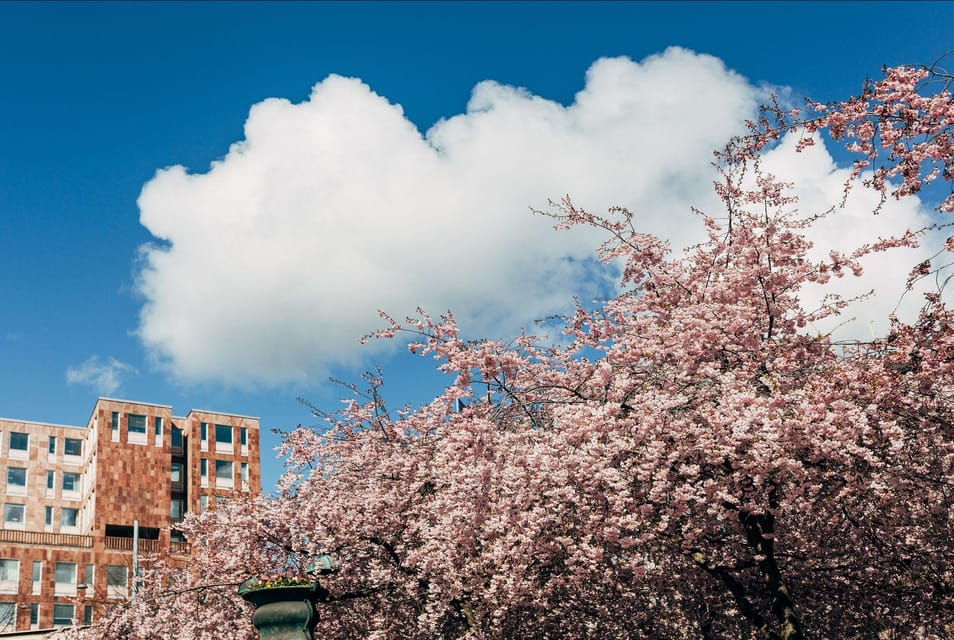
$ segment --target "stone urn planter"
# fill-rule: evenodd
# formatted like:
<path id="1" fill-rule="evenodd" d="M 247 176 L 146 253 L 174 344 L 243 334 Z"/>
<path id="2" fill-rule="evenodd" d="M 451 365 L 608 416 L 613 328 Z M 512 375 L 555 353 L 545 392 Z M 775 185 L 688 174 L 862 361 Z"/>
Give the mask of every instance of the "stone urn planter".
<path id="1" fill-rule="evenodd" d="M 327 597 L 328 592 L 316 582 L 307 582 L 299 580 L 290 580 L 262 581 L 252 578 L 241 584 L 238 591 L 241 596 L 255 607 L 253 623 L 259 632 L 261 640 L 314 640 L 313 631 L 319 619 L 314 605 Z"/>

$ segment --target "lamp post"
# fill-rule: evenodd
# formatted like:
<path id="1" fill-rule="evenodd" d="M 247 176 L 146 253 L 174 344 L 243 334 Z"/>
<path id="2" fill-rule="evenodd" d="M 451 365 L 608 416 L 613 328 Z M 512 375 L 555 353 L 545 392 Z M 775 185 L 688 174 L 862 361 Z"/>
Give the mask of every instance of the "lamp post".
<path id="1" fill-rule="evenodd" d="M 86 582 L 76 584 L 75 608 L 72 623 L 73 621 L 74 626 L 78 625 L 80 620 L 80 614 L 82 613 L 85 600 L 86 593 L 89 586 Z"/>

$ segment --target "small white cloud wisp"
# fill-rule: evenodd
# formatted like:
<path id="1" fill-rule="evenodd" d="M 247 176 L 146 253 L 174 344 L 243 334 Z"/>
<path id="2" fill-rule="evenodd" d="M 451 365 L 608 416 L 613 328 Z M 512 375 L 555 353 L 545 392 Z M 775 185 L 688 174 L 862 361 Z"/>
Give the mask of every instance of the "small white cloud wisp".
<path id="1" fill-rule="evenodd" d="M 359 336 L 381 326 L 377 309 L 401 318 L 419 306 L 435 314 L 451 308 L 470 335 L 507 336 L 538 318 L 566 309 L 574 294 L 584 299 L 603 286 L 586 266 L 602 236 L 590 229 L 554 233 L 551 219 L 529 213 L 568 193 L 576 204 L 596 213 L 618 205 L 634 210 L 639 228 L 666 237 L 677 250 L 701 239 L 702 228 L 689 206 L 717 212 L 710 153 L 743 128 L 767 95 L 713 57 L 672 48 L 638 62 L 625 58 L 602 58 L 593 64 L 572 104 L 564 106 L 523 89 L 486 81 L 475 86 L 465 112 L 438 122 L 424 134 L 396 106 L 357 79 L 331 76 L 314 86 L 309 100 L 296 104 L 273 97 L 251 107 L 244 137 L 204 173 L 191 173 L 180 165 L 163 169 L 144 186 L 139 201 L 142 223 L 160 242 L 142 247 L 138 289 L 145 298 L 137 334 L 157 362 L 183 382 L 212 381 L 234 386 L 275 385 L 304 380 L 337 364 L 353 364 L 385 345 L 359 346 Z M 806 180 L 829 179 L 835 167 L 806 169 Z"/>
<path id="2" fill-rule="evenodd" d="M 91 356 L 79 366 L 68 368 L 65 375 L 68 385 L 79 384 L 88 386 L 95 390 L 99 395 L 110 395 L 117 391 L 121 386 L 123 378 L 129 375 L 137 375 L 138 371 L 131 365 L 124 363 L 113 357 L 101 360 L 97 355 Z"/>

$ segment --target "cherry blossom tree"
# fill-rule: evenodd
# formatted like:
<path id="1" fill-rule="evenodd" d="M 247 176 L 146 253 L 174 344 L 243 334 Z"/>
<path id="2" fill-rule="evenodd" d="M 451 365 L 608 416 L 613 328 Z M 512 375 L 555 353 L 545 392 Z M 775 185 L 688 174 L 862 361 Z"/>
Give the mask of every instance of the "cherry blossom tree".
<path id="1" fill-rule="evenodd" d="M 930 230 L 916 229 L 819 260 L 810 257 L 807 235 L 822 213 L 800 210 L 786 183 L 764 171 L 759 159 L 785 134 L 827 133 L 859 158 L 847 187 L 875 188 L 886 197 L 910 198 L 935 178 L 951 185 L 954 102 L 941 69 L 898 67 L 850 100 L 795 111 L 774 107 L 717 156 L 721 211 L 696 214 L 709 232 L 705 243 L 675 256 L 661 238 L 639 232 L 626 209 L 595 216 L 564 199 L 549 212 L 560 229 L 585 223 L 606 230 L 600 259 L 622 266 L 620 294 L 593 307 L 578 305 L 558 346 L 528 334 L 509 340 L 463 340 L 452 314 L 434 319 L 423 311 L 401 323 L 388 316 L 378 339 L 411 334 L 410 352 L 433 359 L 453 382 L 429 404 L 390 413 L 382 399 L 381 374 L 369 374 L 340 412 L 328 416 L 327 430 L 299 429 L 287 434 L 283 450 L 290 464 L 278 498 L 239 502 L 186 521 L 196 563 L 170 584 L 174 571 L 163 563 L 133 605 L 102 624 L 66 637 L 255 638 L 234 586 L 250 575 L 303 574 L 315 554 L 332 554 L 340 570 L 321 579 L 331 595 L 321 606 L 317 638 L 495 639 L 500 638 L 954 638 L 954 317 L 941 295 L 953 245 L 911 271 L 908 285 L 932 275 L 939 279 L 913 323 L 891 317 L 888 335 L 866 341 L 840 342 L 810 329 L 813 322 L 840 314 L 852 303 L 831 294 L 819 308 L 806 308 L 798 296 L 803 287 L 860 275 L 865 256 L 917 245 Z M 954 211 L 954 196 L 944 197 L 938 210 Z"/>

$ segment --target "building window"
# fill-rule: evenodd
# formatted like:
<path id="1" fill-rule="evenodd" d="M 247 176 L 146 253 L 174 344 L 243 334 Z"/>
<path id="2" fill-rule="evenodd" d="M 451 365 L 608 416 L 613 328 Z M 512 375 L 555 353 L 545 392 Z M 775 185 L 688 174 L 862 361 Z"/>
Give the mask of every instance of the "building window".
<path id="1" fill-rule="evenodd" d="M 171 430 L 171 447 L 174 449 L 183 449 L 183 435 L 182 430 L 174 426 Z"/>
<path id="2" fill-rule="evenodd" d="M 61 508 L 61 522 L 60 524 L 61 528 L 76 528 L 78 525 L 78 521 L 79 509 L 73 508 L 65 508 Z"/>
<path id="3" fill-rule="evenodd" d="M 201 495 L 199 500 L 200 508 L 200 513 L 205 513 L 208 509 L 208 505 L 209 499 L 208 495 Z"/>
<path id="4" fill-rule="evenodd" d="M 128 442 L 135 444 L 146 444 L 147 417 L 143 415 L 130 414 L 127 418 L 127 434 Z"/>
<path id="5" fill-rule="evenodd" d="M 243 491 L 248 491 L 249 487 L 249 468 L 248 463 L 242 462 L 240 465 L 240 470 L 241 486 Z"/>
<path id="6" fill-rule="evenodd" d="M 62 596 L 75 596 L 77 582 L 76 577 L 77 567 L 76 563 L 66 562 L 55 562 L 55 587 L 54 594 Z"/>
<path id="7" fill-rule="evenodd" d="M 170 516 L 173 521 L 181 521 L 183 517 L 184 503 L 182 499 L 173 498 L 170 502 Z"/>
<path id="8" fill-rule="evenodd" d="M 55 488 L 55 471 L 49 470 L 47 473 L 47 487 L 48 493 L 52 492 Z"/>
<path id="9" fill-rule="evenodd" d="M 161 436 L 162 432 L 162 417 L 154 417 L 154 432 L 156 436 Z"/>
<path id="10" fill-rule="evenodd" d="M 90 590 L 90 594 L 94 588 L 95 574 L 94 568 L 95 570 L 94 564 L 89 563 L 85 565 L 85 570 L 84 581 Z"/>
<path id="11" fill-rule="evenodd" d="M 39 628 L 39 603 L 30 603 L 30 629 L 34 630 Z"/>
<path id="12" fill-rule="evenodd" d="M 4 523 L 7 528 L 11 528 L 22 529 L 24 525 L 25 515 L 25 506 L 21 504 L 8 504 L 10 503 L 4 505 Z"/>
<path id="13" fill-rule="evenodd" d="M 226 425 L 220 425 L 216 424 L 215 427 L 216 452 L 220 452 L 231 453 L 233 450 L 233 427 Z"/>
<path id="14" fill-rule="evenodd" d="M 83 625 L 91 625 L 93 621 L 93 605 L 84 605 L 83 621 Z"/>
<path id="15" fill-rule="evenodd" d="M 107 598 L 125 598 L 127 595 L 127 567 L 120 565 L 107 565 L 106 569 L 107 583 Z"/>
<path id="16" fill-rule="evenodd" d="M 29 444 L 29 433 L 11 432 L 9 435 L 9 456 L 13 458 L 26 458 L 28 454 Z"/>
<path id="17" fill-rule="evenodd" d="M 120 438 L 119 439 L 120 416 L 119 412 L 114 411 L 111 415 L 111 440 L 114 442 L 118 442 Z"/>
<path id="18" fill-rule="evenodd" d="M 183 480 L 182 473 L 183 465 L 180 463 L 172 463 L 170 469 L 170 477 L 172 488 L 175 490 L 182 490 L 183 486 Z"/>
<path id="19" fill-rule="evenodd" d="M 208 451 L 208 424 L 204 422 L 200 422 L 200 449 L 204 451 Z"/>
<path id="20" fill-rule="evenodd" d="M 7 484 L 6 491 L 8 494 L 23 495 L 26 493 L 26 488 L 27 472 L 26 468 L 14 467 L 8 467 L 7 472 Z"/>
<path id="21" fill-rule="evenodd" d="M 219 460 L 215 460 L 215 475 L 216 479 L 215 484 L 216 488 L 223 489 L 230 489 L 234 487 L 234 473 L 233 464 L 231 461 Z"/>
<path id="22" fill-rule="evenodd" d="M 146 416 L 131 414 L 128 417 L 128 432 L 130 433 L 145 434 L 146 430 Z"/>
<path id="23" fill-rule="evenodd" d="M 16 627 L 16 602 L 0 602 L 0 632 L 7 632 L 14 631 Z"/>
<path id="24" fill-rule="evenodd" d="M 48 450 L 48 454 L 55 454 L 56 450 L 56 437 L 51 435 L 49 439 Z"/>
<path id="25" fill-rule="evenodd" d="M 82 456 L 82 447 L 83 441 L 80 439 L 66 438 L 64 442 L 64 454 L 68 456 L 76 456 L 78 457 Z"/>
<path id="26" fill-rule="evenodd" d="M 18 589 L 19 573 L 19 561 L 15 559 L 0 559 L 0 592 L 5 593 L 17 593 Z"/>
<path id="27" fill-rule="evenodd" d="M 72 625 L 74 616 L 74 605 L 70 604 L 53 604 L 53 623 L 54 627 L 63 627 Z"/>
<path id="28" fill-rule="evenodd" d="M 40 594 L 42 586 L 42 569 L 43 561 L 32 561 L 32 594 Z"/>
<path id="29" fill-rule="evenodd" d="M 53 506 L 45 506 L 45 525 L 48 527 L 52 527 L 53 521 Z"/>
<path id="30" fill-rule="evenodd" d="M 81 489 L 80 474 L 71 472 L 64 472 L 63 475 L 62 488 L 64 492 L 74 492 L 78 493 Z"/>
<path id="31" fill-rule="evenodd" d="M 200 482 L 201 486 L 208 486 L 208 460 L 205 458 L 200 458 Z"/>

